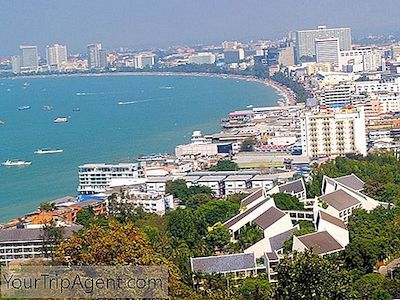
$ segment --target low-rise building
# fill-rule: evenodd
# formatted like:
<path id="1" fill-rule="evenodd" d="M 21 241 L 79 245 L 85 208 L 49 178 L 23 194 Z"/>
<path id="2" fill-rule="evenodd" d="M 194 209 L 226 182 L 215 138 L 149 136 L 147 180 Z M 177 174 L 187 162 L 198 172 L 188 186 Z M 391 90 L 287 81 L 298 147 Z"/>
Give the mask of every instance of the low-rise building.
<path id="1" fill-rule="evenodd" d="M 8 229 L 0 230 L 0 263 L 4 263 L 7 264 L 14 260 L 26 260 L 36 258 L 44 258 L 43 245 L 44 242 L 43 237 L 43 228 L 14 228 L 12 229 Z M 82 226 L 71 226 L 69 227 L 65 227 L 63 231 L 63 237 L 67 238 L 82 228 Z"/>
<path id="2" fill-rule="evenodd" d="M 236 193 L 244 193 L 248 192 L 248 189 L 251 188 L 251 180 L 253 176 L 254 175 L 230 175 L 224 179 L 225 191 L 225 195 L 228 195 Z"/>

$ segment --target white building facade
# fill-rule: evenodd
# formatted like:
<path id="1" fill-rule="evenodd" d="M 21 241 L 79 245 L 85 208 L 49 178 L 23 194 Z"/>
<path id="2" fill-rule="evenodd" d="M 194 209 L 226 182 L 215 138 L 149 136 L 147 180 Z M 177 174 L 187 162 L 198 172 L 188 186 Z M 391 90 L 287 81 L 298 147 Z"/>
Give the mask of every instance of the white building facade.
<path id="1" fill-rule="evenodd" d="M 342 109 L 338 111 L 332 111 L 320 112 L 315 114 L 311 113 L 305 113 L 301 118 L 302 154 L 309 157 L 336 156 L 351 153 L 366 155 L 367 152 L 366 139 L 365 118 L 364 107 L 354 109 Z"/>

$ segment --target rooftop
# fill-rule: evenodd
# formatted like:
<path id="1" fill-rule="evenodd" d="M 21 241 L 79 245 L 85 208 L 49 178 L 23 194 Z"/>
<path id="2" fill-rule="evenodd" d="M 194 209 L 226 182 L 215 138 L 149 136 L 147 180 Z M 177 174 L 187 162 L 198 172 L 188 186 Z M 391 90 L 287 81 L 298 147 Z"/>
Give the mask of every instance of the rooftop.
<path id="1" fill-rule="evenodd" d="M 264 230 L 271 226 L 273 224 L 286 215 L 285 213 L 278 209 L 274 207 L 271 207 L 254 220 L 255 223 Z"/>
<path id="2" fill-rule="evenodd" d="M 335 191 L 325 195 L 321 196 L 321 199 L 325 201 L 331 206 L 340 211 L 347 209 L 351 207 L 360 203 L 360 201 L 345 191 L 341 189 Z"/>
<path id="3" fill-rule="evenodd" d="M 42 240 L 43 230 L 40 228 L 14 228 L 10 229 L 0 230 L 0 243 L 15 242 L 31 241 L 35 241 Z M 68 238 L 70 236 L 75 232 L 81 229 L 83 226 L 72 226 L 68 227 L 65 227 L 64 238 Z"/>
<path id="4" fill-rule="evenodd" d="M 317 255 L 326 254 L 343 250 L 343 248 L 329 233 L 325 231 L 313 233 L 298 237 L 298 238 L 308 249 L 312 249 Z"/>
<path id="5" fill-rule="evenodd" d="M 297 193 L 305 191 L 305 188 L 304 183 L 302 179 L 299 179 L 297 180 L 283 184 L 278 187 L 279 188 L 279 192 L 284 193 Z"/>
<path id="6" fill-rule="evenodd" d="M 253 176 L 254 175 L 230 175 L 224 180 L 227 181 L 246 181 L 250 180 Z"/>
<path id="7" fill-rule="evenodd" d="M 231 272 L 249 269 L 255 269 L 256 265 L 255 258 L 253 253 L 243 253 L 239 254 L 235 254 L 218 256 L 200 257 L 196 258 L 191 258 L 192 269 L 194 272 L 211 273 L 222 273 Z"/>
<path id="8" fill-rule="evenodd" d="M 320 212 L 320 218 L 328 222 L 344 229 L 346 229 L 346 227 L 344 223 L 341 219 L 335 217 L 325 212 L 321 211 Z"/>
<path id="9" fill-rule="evenodd" d="M 241 207 L 245 207 L 257 200 L 263 196 L 263 189 L 261 188 L 257 190 L 256 191 L 249 195 L 245 198 L 241 200 Z"/>
<path id="10" fill-rule="evenodd" d="M 360 191 L 365 188 L 364 187 L 365 183 L 358 177 L 354 174 L 349 175 L 336 178 L 334 180 L 349 188 L 353 189 L 357 191 Z"/>
<path id="11" fill-rule="evenodd" d="M 282 249 L 285 241 L 292 237 L 294 232 L 300 228 L 297 227 L 296 227 L 291 228 L 291 229 L 272 237 L 269 239 L 271 247 L 272 250 L 275 251 Z"/>
<path id="12" fill-rule="evenodd" d="M 250 214 L 268 201 L 270 199 L 267 199 L 260 202 L 256 205 L 237 215 L 226 222 L 224 223 L 225 227 L 229 228 L 231 227 L 245 217 Z"/>

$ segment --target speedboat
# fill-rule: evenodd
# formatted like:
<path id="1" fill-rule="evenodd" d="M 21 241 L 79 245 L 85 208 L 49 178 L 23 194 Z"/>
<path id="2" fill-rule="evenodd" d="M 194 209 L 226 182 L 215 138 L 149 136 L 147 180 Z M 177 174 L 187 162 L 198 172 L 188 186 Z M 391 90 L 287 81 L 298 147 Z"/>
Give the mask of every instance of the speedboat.
<path id="1" fill-rule="evenodd" d="M 73 108 L 72 112 L 73 111 L 76 112 L 80 111 L 80 108 Z"/>
<path id="2" fill-rule="evenodd" d="M 31 108 L 29 105 L 26 105 L 24 106 L 17 107 L 19 108 L 17 109 L 21 111 L 22 110 L 27 110 Z"/>
<path id="3" fill-rule="evenodd" d="M 54 118 L 54 123 L 63 123 L 68 122 L 68 118 L 64 117 L 59 117 L 55 119 Z"/>
<path id="4" fill-rule="evenodd" d="M 4 125 L 6 123 L 4 121 L 0 120 L 0 125 Z"/>
<path id="5" fill-rule="evenodd" d="M 3 166 L 27 166 L 32 164 L 32 162 L 28 161 L 10 160 L 8 160 L 2 163 Z"/>
<path id="6" fill-rule="evenodd" d="M 52 107 L 48 105 L 44 105 L 43 108 L 44 111 L 51 111 L 52 109 Z"/>
<path id="7" fill-rule="evenodd" d="M 55 149 L 45 148 L 41 148 L 43 149 L 39 149 L 34 152 L 36 154 L 52 154 L 63 153 L 63 150 L 61 149 Z"/>

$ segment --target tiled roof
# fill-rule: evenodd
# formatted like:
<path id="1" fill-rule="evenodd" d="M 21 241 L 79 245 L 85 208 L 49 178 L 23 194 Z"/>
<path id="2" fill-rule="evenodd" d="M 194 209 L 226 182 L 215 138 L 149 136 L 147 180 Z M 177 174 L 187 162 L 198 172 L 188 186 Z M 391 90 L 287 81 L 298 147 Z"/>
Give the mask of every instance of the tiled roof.
<path id="1" fill-rule="evenodd" d="M 359 191 L 363 189 L 365 184 L 362 180 L 355 175 L 353 174 L 349 175 L 336 178 L 334 180 L 344 185 L 357 191 Z"/>
<path id="2" fill-rule="evenodd" d="M 293 236 L 293 233 L 299 228 L 295 227 L 291 228 L 291 229 L 272 237 L 269 239 L 271 247 L 272 250 L 275 251 L 282 249 L 283 247 L 284 242 Z"/>
<path id="3" fill-rule="evenodd" d="M 279 259 L 276 253 L 274 252 L 268 252 L 266 253 L 265 253 L 268 259 L 268 260 L 273 261 L 277 260 Z"/>
<path id="4" fill-rule="evenodd" d="M 297 193 L 305 191 L 305 190 L 302 178 L 297 180 L 293 181 L 279 186 L 279 192 L 284 193 Z"/>
<path id="5" fill-rule="evenodd" d="M 224 223 L 225 227 L 229 228 L 238 222 L 245 217 L 250 214 L 262 205 L 267 201 L 270 199 L 267 199 L 260 202 L 254 206 L 239 214 Z"/>
<path id="6" fill-rule="evenodd" d="M 221 273 L 238 271 L 240 270 L 253 269 L 256 267 L 254 253 L 244 253 L 240 254 L 236 254 L 217 256 L 191 258 L 192 267 L 192 271 L 196 272 L 207 273 Z"/>
<path id="7" fill-rule="evenodd" d="M 318 255 L 336 252 L 344 249 L 329 233 L 325 231 L 313 233 L 298 237 L 298 238 L 308 249 L 312 249 Z"/>
<path id="8" fill-rule="evenodd" d="M 271 207 L 254 220 L 254 222 L 264 230 L 266 229 L 276 222 L 284 216 L 286 215 L 285 213 L 274 207 Z"/>
<path id="9" fill-rule="evenodd" d="M 335 191 L 325 195 L 321 196 L 321 199 L 325 201 L 331 206 L 340 211 L 344 210 L 360 203 L 360 201 L 345 191 L 341 189 Z"/>
<path id="10" fill-rule="evenodd" d="M 26 241 L 35 241 L 42 240 L 43 230 L 40 228 L 15 228 L 11 229 L 0 230 L 0 243 Z M 81 229 L 83 226 L 71 226 L 65 227 L 64 234 L 64 238 L 68 238 L 70 236 L 75 232 Z"/>
<path id="11" fill-rule="evenodd" d="M 321 211 L 320 212 L 320 218 L 328 222 L 344 229 L 346 229 L 346 227 L 344 223 L 341 219 L 335 217 L 325 212 Z"/>
<path id="12" fill-rule="evenodd" d="M 261 197 L 262 197 L 263 193 L 263 189 L 261 188 L 249 195 L 241 201 L 241 206 L 244 207 L 248 206 L 250 204 L 254 201 L 255 201 Z"/>

